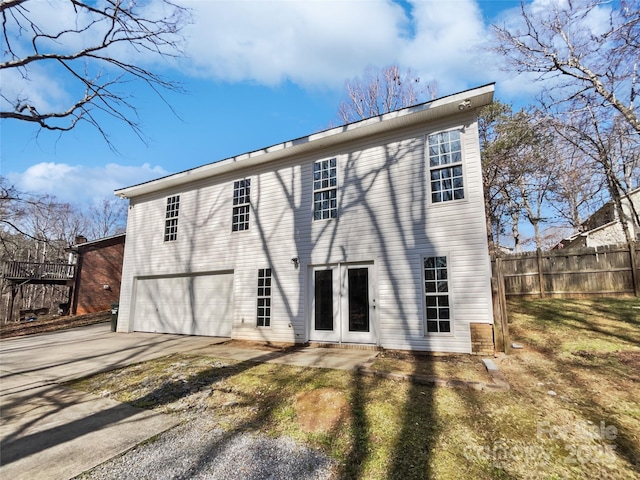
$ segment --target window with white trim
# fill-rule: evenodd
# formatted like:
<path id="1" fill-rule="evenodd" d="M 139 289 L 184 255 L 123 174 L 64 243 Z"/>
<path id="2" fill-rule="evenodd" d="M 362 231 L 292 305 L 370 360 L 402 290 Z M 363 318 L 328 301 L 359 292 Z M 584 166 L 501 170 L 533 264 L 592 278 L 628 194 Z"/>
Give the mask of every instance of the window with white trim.
<path id="1" fill-rule="evenodd" d="M 314 199 L 314 220 L 320 220 L 333 218 L 337 218 L 337 158 L 317 161 L 314 164 L 314 181 L 313 185 Z"/>
<path id="2" fill-rule="evenodd" d="M 180 197 L 178 194 L 167 198 L 165 219 L 164 240 L 165 242 L 177 240 L 178 216 L 179 211 Z"/>
<path id="3" fill-rule="evenodd" d="M 257 310 L 257 327 L 270 327 L 271 311 L 271 269 L 258 269 Z"/>
<path id="4" fill-rule="evenodd" d="M 461 142 L 460 131 L 455 130 L 433 134 L 428 136 L 428 151 L 430 175 L 430 183 L 431 199 L 432 203 L 438 203 L 461 199 L 464 199 L 464 189 Z"/>
<path id="5" fill-rule="evenodd" d="M 425 307 L 425 329 L 427 333 L 451 333 L 451 317 L 447 263 L 447 256 L 433 256 L 423 258 L 424 277 Z"/>
<path id="6" fill-rule="evenodd" d="M 249 230 L 250 189 L 250 179 L 242 179 L 234 182 L 233 199 L 233 207 L 232 232 Z"/>

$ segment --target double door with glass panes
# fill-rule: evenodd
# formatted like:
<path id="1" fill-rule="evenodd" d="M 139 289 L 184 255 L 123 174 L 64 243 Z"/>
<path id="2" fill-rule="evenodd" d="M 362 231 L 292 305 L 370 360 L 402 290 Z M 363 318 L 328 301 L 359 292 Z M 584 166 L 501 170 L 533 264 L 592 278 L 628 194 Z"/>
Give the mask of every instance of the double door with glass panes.
<path id="1" fill-rule="evenodd" d="M 375 328 L 375 296 L 373 272 L 373 264 L 339 264 L 311 268 L 311 310 L 310 341 L 358 343 L 376 343 Z"/>

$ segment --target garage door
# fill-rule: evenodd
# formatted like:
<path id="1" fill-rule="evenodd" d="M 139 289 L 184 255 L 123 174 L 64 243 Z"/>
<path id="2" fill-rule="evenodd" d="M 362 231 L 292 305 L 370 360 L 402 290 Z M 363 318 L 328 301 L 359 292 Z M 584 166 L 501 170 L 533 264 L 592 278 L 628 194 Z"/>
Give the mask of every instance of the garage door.
<path id="1" fill-rule="evenodd" d="M 137 279 L 134 326 L 135 331 L 231 337 L 233 305 L 233 273 Z"/>

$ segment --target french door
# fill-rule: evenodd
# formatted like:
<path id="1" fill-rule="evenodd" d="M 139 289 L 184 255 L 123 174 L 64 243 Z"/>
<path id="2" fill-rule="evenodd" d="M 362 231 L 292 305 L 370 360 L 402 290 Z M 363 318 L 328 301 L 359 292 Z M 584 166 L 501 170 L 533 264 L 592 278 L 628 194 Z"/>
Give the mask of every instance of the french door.
<path id="1" fill-rule="evenodd" d="M 341 264 L 315 267 L 311 271 L 311 296 L 312 300 L 311 311 L 310 340 L 315 341 L 357 343 L 376 343 L 375 328 L 375 294 L 373 272 L 373 264 Z"/>

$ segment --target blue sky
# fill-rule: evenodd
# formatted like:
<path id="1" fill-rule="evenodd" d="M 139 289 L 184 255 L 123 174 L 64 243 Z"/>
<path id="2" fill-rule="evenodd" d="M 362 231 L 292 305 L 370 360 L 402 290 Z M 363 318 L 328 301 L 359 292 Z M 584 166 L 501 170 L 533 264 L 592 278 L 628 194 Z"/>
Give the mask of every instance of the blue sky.
<path id="1" fill-rule="evenodd" d="M 360 75 L 368 65 L 381 67 L 392 64 L 408 67 L 424 81 L 437 80 L 439 96 L 496 81 L 496 98 L 506 102 L 525 103 L 535 91 L 535 85 L 499 70 L 499 60 L 487 48 L 491 23 L 515 23 L 520 6 L 518 1 L 436 0 L 396 2 L 379 0 L 289 1 L 179 1 L 192 9 L 194 22 L 185 30 L 188 58 L 165 64 L 149 59 L 143 60 L 166 77 L 182 83 L 187 94 L 165 93 L 177 116 L 149 90 L 130 83 L 128 93 L 137 107 L 146 142 L 141 142 L 125 124 L 106 119 L 103 124 L 118 152 L 112 151 L 94 128 L 83 124 L 67 134 L 42 131 L 32 125 L 13 120 L 1 121 L 0 174 L 8 178 L 19 190 L 55 194 L 60 200 L 85 205 L 113 194 L 113 190 L 313 133 L 338 122 L 336 113 L 344 92 L 344 80 Z M 44 82 L 19 83 L 4 75 L 1 89 L 18 89 L 25 94 L 50 96 L 49 102 L 65 97 L 64 82 L 53 72 L 45 72 Z M 40 1 L 41 8 L 56 4 L 56 0 Z M 548 0 L 535 0 L 543 5 Z"/>

